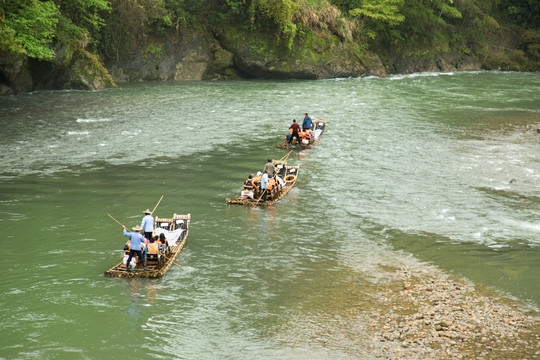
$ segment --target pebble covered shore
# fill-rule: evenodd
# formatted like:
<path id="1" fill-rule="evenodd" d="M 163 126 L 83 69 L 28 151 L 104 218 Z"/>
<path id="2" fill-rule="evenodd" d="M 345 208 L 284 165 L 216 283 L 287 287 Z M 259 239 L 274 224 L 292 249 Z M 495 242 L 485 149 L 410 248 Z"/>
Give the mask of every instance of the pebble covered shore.
<path id="1" fill-rule="evenodd" d="M 509 301 L 495 294 L 485 294 L 466 281 L 454 278 L 431 266 L 416 268 L 403 267 L 394 273 L 391 285 L 377 296 L 378 308 L 370 318 L 369 322 L 377 339 L 383 345 L 373 353 L 379 358 L 406 359 L 540 359 L 540 326 L 537 313 L 530 310 L 521 309 Z"/>
<path id="2" fill-rule="evenodd" d="M 480 289 L 470 282 L 451 275 L 434 266 L 425 263 L 412 265 L 403 263 L 394 268 L 380 266 L 381 277 L 373 283 L 358 285 L 351 281 L 338 295 L 335 288 L 325 294 L 328 304 L 322 302 L 318 312 L 294 317 L 282 330 L 280 338 L 287 346 L 308 351 L 310 358 L 333 359 L 388 359 L 397 360 L 430 359 L 525 360 L 540 359 L 540 315 L 537 310 L 528 308 L 489 289 Z"/>

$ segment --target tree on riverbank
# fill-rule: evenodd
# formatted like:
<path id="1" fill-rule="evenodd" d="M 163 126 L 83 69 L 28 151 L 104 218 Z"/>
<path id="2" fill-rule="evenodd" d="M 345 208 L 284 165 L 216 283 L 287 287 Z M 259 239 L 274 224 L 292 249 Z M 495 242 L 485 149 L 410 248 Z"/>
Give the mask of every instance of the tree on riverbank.
<path id="1" fill-rule="evenodd" d="M 343 47 L 365 68 L 372 68 L 374 56 L 379 58 L 388 72 L 412 71 L 419 67 L 411 66 L 441 56 L 473 57 L 486 69 L 540 71 L 540 44 L 538 33 L 540 26 L 540 3 L 532 0 L 433 0 L 429 1 L 407 0 L 75 0 L 1 0 L 0 5 L 0 78 L 3 87 L 9 87 L 18 82 L 39 83 L 43 87 L 83 87 L 93 77 L 102 77 L 102 83 L 113 83 L 103 65 L 103 61 L 144 53 L 162 57 L 163 41 L 185 33 L 196 31 L 205 34 L 236 59 L 256 56 L 261 68 L 272 62 L 264 57 L 264 53 L 269 53 L 282 63 L 304 61 L 310 56 L 312 64 L 335 61 L 343 56 L 329 58 L 328 48 Z M 56 79 L 64 72 L 70 72 L 70 77 L 64 83 Z M 249 76 L 274 76 L 259 69 Z M 303 71 L 290 70 L 290 77 L 302 76 Z M 224 53 L 211 45 L 214 57 Z M 286 77 L 288 65 L 278 73 Z M 250 49 L 246 49 L 242 39 L 248 40 Z M 333 72 L 323 72 L 331 77 Z M 216 66 L 208 66 L 214 72 Z"/>

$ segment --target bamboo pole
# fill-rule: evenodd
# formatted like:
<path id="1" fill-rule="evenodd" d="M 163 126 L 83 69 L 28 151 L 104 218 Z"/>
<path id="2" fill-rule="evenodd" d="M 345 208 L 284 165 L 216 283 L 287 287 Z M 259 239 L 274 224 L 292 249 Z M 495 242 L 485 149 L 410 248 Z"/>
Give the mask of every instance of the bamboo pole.
<path id="1" fill-rule="evenodd" d="M 171 260 L 171 264 L 172 263 L 177 266 L 181 268 L 182 270 L 186 270 L 176 262 L 173 260 L 175 259 L 173 259 L 168 256 L 164 254 L 163 255 L 163 256 Z"/>
<path id="2" fill-rule="evenodd" d="M 162 200 L 164 196 L 163 194 L 160 199 L 154 208 L 150 215 L 154 215 L 153 214 Z"/>
<path id="3" fill-rule="evenodd" d="M 252 207 L 253 208 L 258 205 L 259 202 L 267 190 L 268 189 L 264 189 L 264 190 L 261 195 L 256 202 Z"/>
<path id="4" fill-rule="evenodd" d="M 183 270 L 185 270 L 185 269 L 173 260 L 172 263 L 177 266 Z"/>
<path id="5" fill-rule="evenodd" d="M 293 151 L 292 149 L 291 151 L 281 158 L 280 161 L 285 161 Z"/>
<path id="6" fill-rule="evenodd" d="M 121 223 L 109 214 L 107 214 L 110 218 L 116 222 L 124 228 L 128 229 L 127 228 L 127 227 Z"/>

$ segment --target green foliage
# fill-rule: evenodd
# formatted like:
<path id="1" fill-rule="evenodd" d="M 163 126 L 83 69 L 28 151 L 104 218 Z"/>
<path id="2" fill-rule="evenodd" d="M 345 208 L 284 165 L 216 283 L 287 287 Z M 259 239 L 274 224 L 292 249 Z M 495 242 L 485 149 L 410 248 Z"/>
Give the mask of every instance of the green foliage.
<path id="1" fill-rule="evenodd" d="M 18 8 L 11 8 L 12 12 L 5 13 L 6 20 L 0 29 L 2 29 L 2 33 L 0 43 L 0 51 L 6 51 L 19 54 L 26 53 L 29 57 L 41 60 L 48 60 L 54 58 L 54 52 L 50 46 L 54 39 L 56 28 L 60 15 L 59 11 L 54 2 L 50 1 L 43 2 L 39 1 L 31 1 Z M 12 40 L 12 44 L 6 43 Z"/>
<path id="2" fill-rule="evenodd" d="M 144 10 L 146 20 L 145 25 L 146 32 L 149 34 L 163 34 L 173 26 L 173 22 L 169 13 L 165 7 L 165 4 L 163 0 L 138 0 Z"/>
<path id="3" fill-rule="evenodd" d="M 525 71 L 540 71 L 540 38 L 536 31 L 532 30 L 526 30 L 521 34 L 519 47 L 524 55 L 525 61 L 522 61 L 523 66 Z"/>
<path id="4" fill-rule="evenodd" d="M 453 0 L 433 0 L 429 1 L 405 0 L 400 10 L 403 19 L 400 23 L 393 26 L 392 31 L 388 31 L 388 26 L 380 26 L 376 28 L 378 39 L 377 44 L 380 50 L 385 52 L 389 50 L 396 51 L 404 56 L 414 56 L 423 57 L 430 54 L 446 52 L 449 48 L 449 44 L 453 35 L 452 27 L 448 22 L 459 18 L 463 15 L 456 7 L 452 6 Z"/>
<path id="5" fill-rule="evenodd" d="M 197 27 L 201 24 L 206 24 L 208 20 L 205 16 L 206 11 L 210 10 L 210 13 L 214 12 L 221 12 L 224 7 L 222 0 L 199 0 L 195 1 L 191 0 L 163 0 L 163 7 L 167 12 L 173 26 L 177 29 L 191 27 Z"/>
<path id="6" fill-rule="evenodd" d="M 438 18 L 440 18 L 441 22 L 444 23 L 444 18 L 461 18 L 462 16 L 461 12 L 456 8 L 457 7 L 452 6 L 453 2 L 453 0 L 432 0 L 434 7 L 439 13 Z"/>
<path id="7" fill-rule="evenodd" d="M 121 53 L 130 53 L 142 48 L 146 45 L 146 39 L 150 37 L 161 37 L 168 34 L 174 29 L 179 30 L 180 27 L 188 24 L 190 18 L 187 9 L 191 9 L 192 5 L 188 5 L 182 0 L 110 0 L 111 11 L 107 14 L 106 23 L 101 33 L 100 50 L 109 57 L 114 57 L 119 58 Z"/>
<path id="8" fill-rule="evenodd" d="M 110 57 L 119 56 L 119 53 L 127 52 L 137 49 L 140 41 L 145 37 L 144 26 L 146 19 L 144 8 L 139 4 L 137 0 L 111 0 L 111 11 L 106 18 L 106 24 L 103 29 L 102 34 L 101 50 Z"/>
<path id="9" fill-rule="evenodd" d="M 104 19 L 99 15 L 103 12 L 109 11 L 109 2 L 105 0 L 54 0 L 64 18 L 70 20 L 74 25 L 91 33 L 96 33 L 104 24 Z"/>
<path id="10" fill-rule="evenodd" d="M 400 12 L 400 8 L 404 5 L 404 0 L 365 0 L 360 3 L 359 7 L 350 10 L 350 15 L 353 16 L 362 17 L 379 22 L 383 22 L 391 26 L 396 25 L 404 21 L 405 17 Z"/>
<path id="11" fill-rule="evenodd" d="M 330 52 L 324 47 L 333 41 L 342 46 L 353 46 L 362 54 L 368 49 L 384 56 L 429 56 L 458 49 L 463 54 L 484 56 L 488 68 L 510 68 L 512 61 L 523 69 L 538 69 L 540 61 L 540 41 L 536 31 L 524 32 L 518 49 L 507 56 L 493 49 L 503 47 L 498 41 L 508 35 L 508 23 L 516 24 L 524 29 L 540 29 L 540 0 L 534 0 L 0 0 L 0 52 L 15 55 L 24 55 L 41 60 L 51 60 L 54 56 L 53 47 L 62 48 L 65 54 L 74 54 L 82 50 L 81 61 L 92 61 L 94 72 L 107 73 L 97 67 L 98 57 L 87 49 L 99 50 L 102 55 L 116 57 L 138 51 L 143 53 L 159 51 L 147 46 L 155 42 L 146 40 L 167 37 L 188 29 L 198 28 L 211 29 L 217 36 L 224 26 L 230 29 L 256 31 L 265 41 L 252 43 L 252 52 L 265 56 L 271 53 L 301 51 Z M 521 30 L 513 27 L 514 44 L 518 42 L 515 36 Z M 313 44 L 314 48 L 304 49 L 307 43 Z"/>
<path id="12" fill-rule="evenodd" d="M 4 52 L 12 54 L 16 56 L 26 54 L 26 51 L 21 42 L 16 40 L 16 34 L 15 30 L 11 28 L 4 23 L 0 23 L 0 53 Z"/>
<path id="13" fill-rule="evenodd" d="M 291 48 L 293 40 L 296 35 L 297 27 L 291 20 L 297 8 L 297 4 L 292 0 L 252 0 L 249 10 L 251 17 L 251 23 L 257 25 L 264 29 L 276 29 L 278 32 L 278 37 L 284 41 L 289 49 Z"/>
<path id="14" fill-rule="evenodd" d="M 536 0 L 502 0 L 501 3 L 500 8 L 506 19 L 527 29 L 536 29 L 540 28 L 540 1 Z"/>
<path id="15" fill-rule="evenodd" d="M 246 4 L 246 0 L 225 0 L 225 2 L 229 9 L 232 14 L 240 14 L 245 10 Z"/>

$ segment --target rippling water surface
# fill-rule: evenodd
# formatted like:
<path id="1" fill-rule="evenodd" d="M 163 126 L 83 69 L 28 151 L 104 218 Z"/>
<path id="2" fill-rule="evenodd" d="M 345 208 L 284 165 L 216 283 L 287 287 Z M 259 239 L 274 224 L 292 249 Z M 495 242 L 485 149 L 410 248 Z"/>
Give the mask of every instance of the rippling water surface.
<path id="1" fill-rule="evenodd" d="M 261 81 L 128 84 L 122 88 L 91 92 L 71 91 L 43 92 L 0 98 L 1 155 L 0 186 L 0 219 L 4 257 L 1 263 L 0 358 L 156 358 L 217 359 L 347 358 L 347 354 L 329 353 L 280 334 L 317 314 L 333 315 L 357 299 L 344 288 L 368 292 L 378 277 L 377 264 L 392 265 L 394 256 L 410 256 L 412 262 L 429 261 L 444 269 L 506 293 L 532 305 L 540 306 L 540 133 L 540 74 L 487 73 L 419 74 L 378 79 L 373 78 L 314 81 Z M 177 260 L 186 270 L 175 267 L 158 280 L 105 278 L 101 273 L 120 260 L 124 241 L 120 227 L 105 215 L 109 213 L 129 227 L 139 223 L 145 209 L 154 207 L 162 194 L 164 198 L 155 215 L 166 218 L 175 213 L 192 213 L 192 223 L 187 245 Z M 296 187 L 275 206 L 255 209 L 226 205 L 224 199 L 238 194 L 246 176 L 262 168 L 268 157 L 279 159 L 288 153 L 276 148 L 293 117 L 300 121 L 304 112 L 328 122 L 326 134 L 314 149 L 289 155 L 289 163 L 302 167 Z"/>

